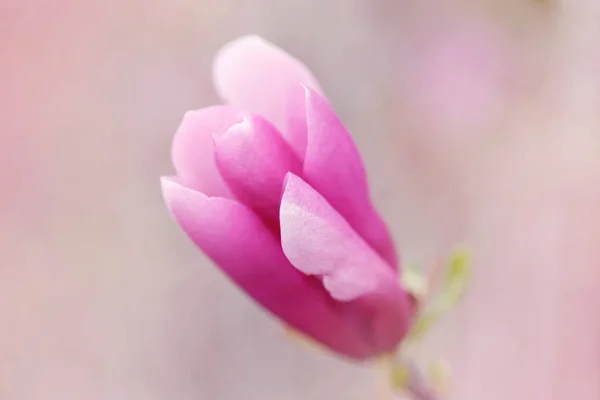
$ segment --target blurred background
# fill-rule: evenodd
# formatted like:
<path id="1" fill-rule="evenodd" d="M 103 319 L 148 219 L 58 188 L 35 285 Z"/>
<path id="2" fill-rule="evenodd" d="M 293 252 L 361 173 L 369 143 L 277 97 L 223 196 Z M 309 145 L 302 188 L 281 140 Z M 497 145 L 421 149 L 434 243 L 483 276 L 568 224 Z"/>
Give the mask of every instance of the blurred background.
<path id="1" fill-rule="evenodd" d="M 372 399 L 376 390 L 373 369 L 302 348 L 284 336 L 279 325 L 251 303 L 218 272 L 172 222 L 162 202 L 158 177 L 171 174 L 170 142 L 184 111 L 220 102 L 210 82 L 212 57 L 223 44 L 241 35 L 255 32 L 304 61 L 314 72 L 359 145 L 367 167 L 375 203 L 389 223 L 406 262 L 426 263 L 469 235 L 474 186 L 472 170 L 481 148 L 502 147 L 507 136 L 496 136 L 540 94 L 547 57 L 547 40 L 551 22 L 546 2 L 527 1 L 289 0 L 0 0 L 0 172 L 3 184 L 0 200 L 0 398 L 4 400 L 78 399 L 95 400 Z M 448 320 L 427 350 L 454 360 L 456 380 L 467 371 L 468 358 L 458 356 L 457 341 L 463 343 L 474 308 L 468 306 Z"/>

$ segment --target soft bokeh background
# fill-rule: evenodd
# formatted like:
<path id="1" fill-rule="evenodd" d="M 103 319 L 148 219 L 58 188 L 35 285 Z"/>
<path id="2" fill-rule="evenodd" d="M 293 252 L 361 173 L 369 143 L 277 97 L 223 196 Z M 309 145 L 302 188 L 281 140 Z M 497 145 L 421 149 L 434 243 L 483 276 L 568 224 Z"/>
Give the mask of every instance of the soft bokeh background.
<path id="1" fill-rule="evenodd" d="M 477 233 L 482 249 L 489 249 L 494 229 L 504 233 L 506 214 L 471 225 L 474 187 L 485 181 L 503 178 L 501 168 L 489 179 L 470 173 L 481 148 L 508 148 L 511 141 L 507 123 L 525 112 L 542 89 L 551 21 L 548 2 L 506 1 L 421 2 L 374 0 L 0 0 L 0 173 L 3 183 L 0 204 L 0 398 L 4 400 L 78 399 L 95 400 L 372 399 L 376 390 L 372 369 L 308 351 L 285 338 L 279 326 L 238 292 L 186 239 L 169 217 L 162 204 L 158 177 L 172 172 L 169 154 L 171 138 L 184 111 L 218 102 L 211 83 L 211 56 L 227 41 L 246 33 L 257 33 L 302 59 L 315 73 L 359 145 L 371 180 L 374 200 L 390 225 L 406 261 L 426 262 L 456 242 Z M 507 372 L 538 336 L 535 332 L 516 344 L 506 338 L 516 333 L 493 330 L 503 323 L 475 317 L 483 301 L 500 320 L 522 305 L 514 302 L 537 277 L 514 287 L 500 273 L 505 265 L 498 265 L 488 281 L 473 290 L 483 296 L 468 302 L 447 320 L 425 352 L 446 356 L 452 363 L 454 381 L 477 400 L 489 385 L 500 393 L 518 373 Z M 472 343 L 478 351 L 505 343 L 507 357 L 493 360 L 465 356 L 464 345 Z M 544 300 L 537 298 L 519 315 L 528 320 Z M 504 189 L 484 193 L 494 208 L 505 206 L 494 196 Z M 491 398 L 515 398 L 522 386 Z M 509 317 L 503 326 L 515 327 Z"/>

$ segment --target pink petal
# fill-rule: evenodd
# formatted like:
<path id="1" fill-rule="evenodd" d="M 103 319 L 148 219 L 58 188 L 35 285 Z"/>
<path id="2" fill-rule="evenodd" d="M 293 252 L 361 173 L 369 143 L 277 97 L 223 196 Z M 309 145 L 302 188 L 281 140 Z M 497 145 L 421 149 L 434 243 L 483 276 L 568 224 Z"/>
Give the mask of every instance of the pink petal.
<path id="1" fill-rule="evenodd" d="M 180 179 L 189 187 L 211 196 L 232 197 L 231 192 L 219 174 L 214 161 L 213 133 L 222 133 L 241 120 L 239 111 L 229 106 L 214 106 L 186 113 L 174 138 L 172 148 L 172 157 L 174 165 Z"/>
<path id="2" fill-rule="evenodd" d="M 215 159 L 220 173 L 237 198 L 261 215 L 278 224 L 279 205 L 282 192 L 282 185 L 286 173 L 290 171 L 298 173 L 301 169 L 300 161 L 291 149 L 269 122 L 257 116 L 247 116 L 241 122 L 235 125 L 222 135 L 215 135 Z"/>
<path id="3" fill-rule="evenodd" d="M 163 178 L 162 184 L 165 200 L 175 219 L 195 244 L 201 249 L 236 283 L 260 304 L 291 326 L 335 351 L 351 357 L 361 359 L 376 355 L 378 350 L 364 332 L 372 323 L 368 314 L 360 314 L 352 304 L 335 302 L 324 289 L 319 281 L 302 273 L 292 266 L 283 253 L 278 239 L 249 208 L 233 200 L 210 197 L 181 185 L 171 179 Z"/>
<path id="4" fill-rule="evenodd" d="M 213 69 L 214 82 L 217 90 L 223 99 L 230 104 L 241 108 L 249 112 L 258 114 L 268 119 L 275 125 L 301 159 L 306 145 L 306 133 L 301 124 L 289 122 L 288 117 L 292 117 L 293 121 L 298 122 L 298 118 L 293 117 L 297 113 L 299 103 L 302 107 L 302 92 L 293 89 L 298 83 L 302 83 L 316 90 L 320 90 L 317 81 L 309 70 L 299 61 L 281 49 L 259 37 L 253 35 L 239 38 L 224 46 L 216 56 Z"/>
<path id="5" fill-rule="evenodd" d="M 385 225 L 373 207 L 370 201 L 366 176 L 360 156 L 349 134 L 324 98 L 314 91 L 306 88 L 305 92 L 306 100 L 306 114 L 308 130 L 308 140 L 303 169 L 303 178 L 322 195 L 375 250 L 392 266 L 396 268 L 397 258 L 393 242 Z"/>
<path id="6" fill-rule="evenodd" d="M 409 299 L 398 283 L 396 275 L 379 255 L 361 238 L 335 209 L 318 193 L 300 178 L 290 173 L 287 177 L 287 181 L 281 205 L 280 217 L 281 225 L 281 240 L 284 253 L 295 267 L 307 274 L 320 276 L 325 287 L 334 298 L 340 301 L 348 301 L 359 300 L 371 310 L 377 313 L 374 323 L 376 327 L 375 342 L 389 350 L 398 343 L 405 333 L 409 323 L 410 307 Z"/>

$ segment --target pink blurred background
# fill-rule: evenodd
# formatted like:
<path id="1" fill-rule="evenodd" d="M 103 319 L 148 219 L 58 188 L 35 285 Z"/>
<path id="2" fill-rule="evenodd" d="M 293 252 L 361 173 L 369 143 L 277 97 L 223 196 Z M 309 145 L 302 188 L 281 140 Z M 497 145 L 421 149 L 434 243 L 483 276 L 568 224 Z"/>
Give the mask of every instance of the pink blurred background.
<path id="1" fill-rule="evenodd" d="M 469 224 L 475 188 L 486 179 L 471 173 L 478 149 L 507 146 L 497 135 L 540 91 L 550 18 L 543 2 L 509 1 L 416 2 L 384 0 L 103 0 L 0 0 L 0 173 L 4 181 L 0 204 L 0 394 L 2 400 L 80 399 L 93 400 L 372 399 L 376 390 L 372 369 L 350 364 L 326 354 L 308 352 L 285 337 L 280 327 L 244 297 L 193 247 L 168 216 L 161 199 L 158 177 L 172 172 L 169 153 L 172 136 L 184 111 L 218 102 L 211 81 L 211 57 L 225 42 L 244 34 L 257 33 L 303 60 L 316 74 L 339 113 L 355 137 L 367 165 L 374 199 L 390 226 L 407 262 L 425 262 L 462 239 L 476 235 L 485 250 L 495 238 L 491 231 L 503 232 L 502 216 L 473 225 Z M 459 350 L 491 326 L 474 323 L 483 296 L 467 302 L 441 328 L 424 352 L 445 356 L 454 363 L 454 381 L 467 382 L 461 390 L 476 399 L 503 374 L 467 356 Z M 501 319 L 507 306 L 514 311 L 513 295 L 528 292 L 525 282 L 509 295 L 494 271 L 492 275 L 499 286 L 479 285 L 473 291 L 490 296 L 487 303 Z M 508 339 L 506 354 L 510 357 L 492 365 L 509 365 L 519 354 L 522 345 Z M 525 307 L 521 319 L 537 315 L 535 310 Z M 480 339 L 477 349 L 498 344 Z M 495 208 L 493 190 L 484 194 Z M 502 398 L 514 398 L 508 390 Z"/>

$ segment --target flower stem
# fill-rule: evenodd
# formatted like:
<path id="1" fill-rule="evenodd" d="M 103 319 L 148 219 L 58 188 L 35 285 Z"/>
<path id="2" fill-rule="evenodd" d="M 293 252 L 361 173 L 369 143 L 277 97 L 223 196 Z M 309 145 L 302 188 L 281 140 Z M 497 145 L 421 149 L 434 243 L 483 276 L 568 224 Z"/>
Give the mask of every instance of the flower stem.
<path id="1" fill-rule="evenodd" d="M 409 372 L 409 380 L 406 387 L 405 392 L 414 400 L 438 400 L 438 397 L 427 383 L 418 369 L 414 364 L 408 364 Z"/>
<path id="2" fill-rule="evenodd" d="M 379 364 L 380 368 L 378 388 L 379 391 L 378 400 L 393 400 L 401 392 L 406 396 L 412 400 L 438 400 L 439 398 L 436 392 L 425 378 L 417 366 L 412 361 L 404 359 L 400 364 L 392 358 L 385 358 Z"/>

